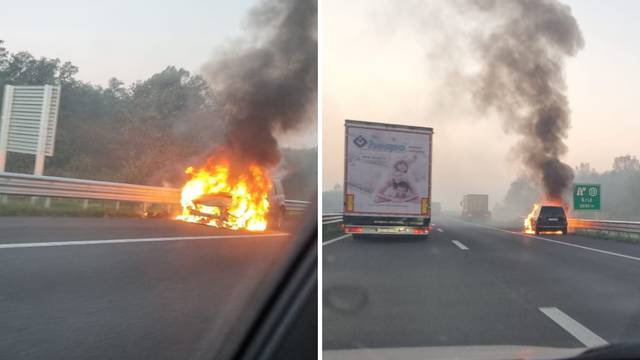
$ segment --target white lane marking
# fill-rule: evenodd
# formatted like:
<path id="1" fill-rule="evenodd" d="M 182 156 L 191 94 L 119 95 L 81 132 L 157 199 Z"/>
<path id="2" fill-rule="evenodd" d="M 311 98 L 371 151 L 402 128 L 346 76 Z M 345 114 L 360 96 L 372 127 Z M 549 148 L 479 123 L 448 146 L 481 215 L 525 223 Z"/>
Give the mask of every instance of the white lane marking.
<path id="1" fill-rule="evenodd" d="M 541 311 L 578 340 L 588 347 L 594 347 L 608 345 L 608 342 L 594 333 L 584 326 L 557 308 L 553 307 L 541 307 L 540 310 Z"/>
<path id="2" fill-rule="evenodd" d="M 431 225 L 435 227 L 436 225 L 436 223 L 432 223 Z"/>
<path id="3" fill-rule="evenodd" d="M 507 232 L 524 236 L 535 238 L 541 240 L 558 244 L 563 245 L 579 248 L 586 250 L 597 252 L 601 253 L 620 257 L 633 260 L 640 261 L 640 257 L 636 257 L 608 251 L 589 247 L 574 244 L 555 240 L 545 238 L 537 236 L 531 235 L 527 235 L 517 232 L 507 231 Z"/>
<path id="4" fill-rule="evenodd" d="M 437 228 L 437 231 L 442 233 L 443 232 L 445 231 L 441 228 Z"/>
<path id="5" fill-rule="evenodd" d="M 149 238 L 116 239 L 104 240 L 91 240 L 75 241 L 53 242 L 27 243 L 22 243 L 0 244 L 0 249 L 25 248 L 64 246 L 93 245 L 129 243 L 161 242 L 174 241 L 183 241 L 209 239 L 232 238 L 245 238 L 266 237 L 287 236 L 290 234 L 284 233 L 276 233 L 274 234 L 250 234 L 228 235 L 206 236 L 173 237 Z"/>
<path id="6" fill-rule="evenodd" d="M 458 247 L 463 250 L 468 250 L 470 249 L 459 241 L 455 240 L 452 240 L 453 243 Z"/>
<path id="7" fill-rule="evenodd" d="M 478 224 L 464 222 L 467 224 L 494 230 L 504 232 L 521 236 L 533 238 L 561 245 L 569 246 L 591 251 L 624 258 L 637 261 L 640 261 L 640 257 L 636 257 L 632 256 L 609 251 L 588 247 L 560 241 L 554 240 L 533 235 L 523 234 L 525 233 L 511 231 Z M 461 220 L 453 219 L 454 220 L 462 222 Z"/>
<path id="8" fill-rule="evenodd" d="M 351 234 L 348 234 L 341 236 L 337 238 L 332 239 L 322 243 L 323 246 L 326 245 L 333 243 L 346 238 L 350 236 L 351 236 Z"/>

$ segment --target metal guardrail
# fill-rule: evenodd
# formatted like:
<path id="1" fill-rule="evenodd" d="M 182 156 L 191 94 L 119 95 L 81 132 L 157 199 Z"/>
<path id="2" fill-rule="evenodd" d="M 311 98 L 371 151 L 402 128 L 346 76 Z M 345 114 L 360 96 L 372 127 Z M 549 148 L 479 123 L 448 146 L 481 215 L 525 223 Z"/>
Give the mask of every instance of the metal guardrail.
<path id="1" fill-rule="evenodd" d="M 310 202 L 306 201 L 296 200 L 285 200 L 285 206 L 287 211 L 304 211 L 310 203 Z"/>
<path id="2" fill-rule="evenodd" d="M 575 229 L 583 229 L 616 232 L 636 234 L 640 234 L 640 222 L 623 221 L 605 220 L 576 219 L 575 219 L 569 219 L 569 226 Z"/>
<path id="3" fill-rule="evenodd" d="M 343 217 L 342 213 L 326 213 L 322 215 L 322 224 L 325 225 L 342 222 Z"/>
<path id="4" fill-rule="evenodd" d="M 38 176 L 25 174 L 5 173 L 0 173 L 0 194 L 51 197 L 109 200 L 160 203 L 178 203 L 180 199 L 180 189 L 147 186 L 90 180 L 45 176 Z"/>
<path id="5" fill-rule="evenodd" d="M 1 172 L 0 177 L 0 194 L 51 197 L 128 201 L 148 203 L 162 203 L 171 204 L 180 202 L 180 189 L 100 181 L 79 179 L 11 173 Z M 295 200 L 286 200 L 285 204 L 288 211 L 303 211 L 310 202 Z"/>

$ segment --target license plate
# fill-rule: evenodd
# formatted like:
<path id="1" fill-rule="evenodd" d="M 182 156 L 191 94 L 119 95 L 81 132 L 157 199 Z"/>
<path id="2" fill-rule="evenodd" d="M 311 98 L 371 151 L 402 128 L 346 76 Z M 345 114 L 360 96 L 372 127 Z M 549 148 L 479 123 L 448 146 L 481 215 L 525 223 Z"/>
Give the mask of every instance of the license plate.
<path id="1" fill-rule="evenodd" d="M 383 233 L 393 233 L 398 232 L 394 229 L 380 228 L 379 227 L 378 232 Z"/>
<path id="2" fill-rule="evenodd" d="M 556 218 L 548 218 L 548 221 L 557 221 L 560 219 Z"/>

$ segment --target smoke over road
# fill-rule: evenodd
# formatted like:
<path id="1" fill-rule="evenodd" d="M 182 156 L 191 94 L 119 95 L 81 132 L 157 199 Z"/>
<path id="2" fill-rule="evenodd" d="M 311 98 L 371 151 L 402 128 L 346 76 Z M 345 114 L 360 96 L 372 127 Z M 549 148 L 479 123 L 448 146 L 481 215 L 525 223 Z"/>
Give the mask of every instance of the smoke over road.
<path id="1" fill-rule="evenodd" d="M 236 159 L 269 167 L 277 165 L 281 158 L 275 133 L 295 130 L 314 119 L 317 100 L 317 0 L 268 0 L 253 8 L 249 15 L 249 29 L 246 40 L 226 49 L 204 66 L 204 74 L 210 81 L 214 90 L 216 103 L 228 124 L 225 151 Z"/>
<path id="2" fill-rule="evenodd" d="M 564 142 L 570 125 L 570 113 L 563 70 L 565 58 L 576 54 L 584 45 L 580 29 L 569 7 L 554 0 L 484 0 L 480 1 L 468 1 L 467 5 L 499 23 L 490 31 L 474 39 L 474 53 L 480 63 L 480 71 L 472 77 L 473 98 L 477 106 L 484 110 L 495 110 L 504 120 L 505 129 L 523 136 L 515 149 L 516 155 L 528 169 L 531 176 L 542 184 L 547 200 L 561 200 L 563 191 L 571 184 L 574 175 L 572 168 L 559 159 L 568 151 Z"/>

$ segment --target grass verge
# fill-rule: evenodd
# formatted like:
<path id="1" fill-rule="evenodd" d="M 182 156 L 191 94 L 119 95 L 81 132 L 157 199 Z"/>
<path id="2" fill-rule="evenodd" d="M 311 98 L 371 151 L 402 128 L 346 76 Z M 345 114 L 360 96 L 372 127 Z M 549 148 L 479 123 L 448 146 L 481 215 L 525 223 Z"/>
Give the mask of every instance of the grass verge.
<path id="1" fill-rule="evenodd" d="M 618 241 L 627 243 L 640 244 L 640 234 L 629 233 L 612 231 L 599 230 L 589 229 L 576 229 L 576 234 L 583 235 L 602 239 Z"/>

